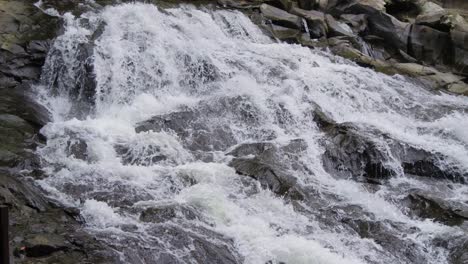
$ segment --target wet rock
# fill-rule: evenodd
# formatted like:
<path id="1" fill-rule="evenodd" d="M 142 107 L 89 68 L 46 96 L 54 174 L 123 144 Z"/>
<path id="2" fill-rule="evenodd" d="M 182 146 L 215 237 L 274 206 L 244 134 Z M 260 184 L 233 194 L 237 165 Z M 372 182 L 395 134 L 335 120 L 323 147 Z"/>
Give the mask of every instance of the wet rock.
<path id="1" fill-rule="evenodd" d="M 293 7 L 290 11 L 291 13 L 299 16 L 305 18 L 306 22 L 307 20 L 307 25 L 309 29 L 310 37 L 315 38 L 319 38 L 327 35 L 328 27 L 328 26 L 325 19 L 325 14 L 319 11 L 311 10 L 306 10 L 295 7 Z"/>
<path id="2" fill-rule="evenodd" d="M 197 213 L 192 208 L 181 205 L 174 204 L 172 205 L 167 205 L 155 207 L 148 208 L 143 211 L 140 216 L 140 221 L 147 222 L 158 223 L 162 223 L 173 219 L 178 217 L 182 217 L 187 220 L 193 220 L 198 218 Z"/>
<path id="3" fill-rule="evenodd" d="M 405 262 L 412 263 L 426 263 L 427 259 L 422 255 L 418 253 L 421 249 L 419 245 L 410 239 L 402 238 L 394 232 L 402 232 L 406 234 L 410 234 L 416 230 L 401 230 L 404 228 L 389 222 L 350 218 L 346 218 L 341 221 L 348 225 L 363 238 L 372 239 L 376 243 L 385 249 L 386 252 L 397 257 L 401 262 L 401 258 L 405 259 Z"/>
<path id="4" fill-rule="evenodd" d="M 67 148 L 66 150 L 69 155 L 72 156 L 77 159 L 86 160 L 88 159 L 88 155 L 87 150 L 88 146 L 86 142 L 84 140 L 80 139 L 74 139 L 76 140 L 71 140 L 67 141 Z"/>
<path id="5" fill-rule="evenodd" d="M 464 175 L 457 167 L 442 169 L 440 163 L 444 158 L 443 156 L 436 153 L 430 153 L 426 151 L 419 149 L 407 147 L 400 150 L 395 150 L 398 156 L 402 156 L 402 166 L 405 173 L 434 178 L 441 179 L 447 179 L 451 181 L 465 183 L 467 175 Z"/>
<path id="6" fill-rule="evenodd" d="M 14 263 L 118 263 L 116 255 L 112 252 L 103 253 L 106 249 L 92 237 L 82 230 L 79 222 L 64 210 L 59 208 L 46 197 L 42 190 L 30 179 L 36 177 L 40 169 L 38 160 L 33 150 L 45 140 L 38 132 L 40 128 L 51 119 L 47 110 L 30 99 L 28 92 L 31 83 L 37 82 L 52 40 L 59 26 L 59 19 L 45 14 L 33 5 L 34 1 L 0 1 L 0 90 L 2 94 L 0 98 L 0 160 L 0 202 L 9 206 L 11 234 L 18 238 L 10 240 L 10 246 L 15 250 Z"/>
<path id="7" fill-rule="evenodd" d="M 463 237 L 465 238 L 459 239 L 462 241 L 457 241 L 457 245 L 452 249 L 450 253 L 451 259 L 451 263 L 454 264 L 464 264 L 468 263 L 468 236 Z"/>
<path id="8" fill-rule="evenodd" d="M 135 130 L 137 133 L 151 130 L 156 132 L 165 131 L 172 131 L 180 138 L 184 141 L 186 147 L 193 151 L 201 150 L 206 151 L 214 150 L 216 151 L 223 150 L 234 144 L 235 140 L 233 135 L 229 128 L 221 125 L 215 126 L 210 126 L 201 119 L 198 110 L 188 110 L 160 116 L 156 116 L 149 120 L 138 124 Z"/>
<path id="9" fill-rule="evenodd" d="M 366 181 L 370 179 L 373 181 L 388 179 L 396 173 L 388 166 L 388 154 L 384 152 L 379 143 L 372 140 L 371 137 L 366 137 L 363 132 L 348 124 L 343 124 L 332 128 L 329 131 L 331 138 L 323 157 L 324 167 L 330 172 L 341 177 L 352 177 L 360 181 Z"/>
<path id="10" fill-rule="evenodd" d="M 167 157 L 161 153 L 161 150 L 159 146 L 150 145 L 144 146 L 144 149 L 139 149 L 134 152 L 131 146 L 123 145 L 116 145 L 114 148 L 116 152 L 121 158 L 122 164 L 126 165 L 130 164 L 131 165 L 139 165 L 148 166 L 159 163 L 159 162 L 167 160 Z"/>
<path id="11" fill-rule="evenodd" d="M 299 30 L 295 29 L 288 28 L 276 25 L 271 25 L 270 24 L 269 29 L 273 37 L 280 40 L 288 42 L 295 42 L 298 37 L 301 34 Z"/>
<path id="12" fill-rule="evenodd" d="M 188 86 L 194 88 L 213 82 L 219 79 L 220 75 L 219 71 L 214 64 L 210 62 L 209 58 L 200 58 L 192 57 L 188 55 L 183 55 L 183 64 L 184 72 L 186 76 L 181 83 L 182 86 Z"/>
<path id="13" fill-rule="evenodd" d="M 425 218 L 433 219 L 436 221 L 441 222 L 447 225 L 452 226 L 460 225 L 468 220 L 468 206 L 461 203 L 456 202 L 441 198 L 427 192 L 418 191 L 409 195 L 407 199 L 409 202 L 409 207 L 411 210 L 411 212 L 420 217 Z"/>
<path id="14" fill-rule="evenodd" d="M 330 36 L 342 36 L 351 37 L 351 39 L 354 35 L 351 29 L 344 23 L 340 22 L 335 19 L 331 15 L 327 15 L 325 16 L 329 31 Z"/>
<path id="15" fill-rule="evenodd" d="M 387 135 L 383 135 L 375 129 L 358 127 L 351 124 L 335 124 L 327 117 L 322 114 L 317 114 L 316 120 L 325 132 L 329 135 L 329 139 L 325 144 L 326 150 L 323 156 L 323 161 L 325 169 L 330 173 L 336 176 L 346 178 L 350 177 L 360 181 L 365 181 L 373 183 L 380 182 L 398 174 L 399 169 L 394 165 L 399 163 L 405 174 L 409 174 L 456 182 L 464 183 L 468 177 L 464 172 L 457 167 L 444 168 L 440 162 L 444 160 L 444 156 L 438 153 L 430 153 L 426 151 L 395 140 L 391 138 Z"/>
<path id="16" fill-rule="evenodd" d="M 297 16 L 275 7 L 271 6 L 267 4 L 263 4 L 260 6 L 260 10 L 263 16 L 267 19 L 271 20 L 276 25 L 288 28 L 301 29 L 302 27 L 302 23 L 301 19 Z"/>
<path id="17" fill-rule="evenodd" d="M 187 227 L 188 229 L 171 225 L 156 225 L 151 228 L 148 231 L 150 235 L 160 238 L 165 243 L 164 246 L 166 252 L 168 248 L 172 251 L 183 251 L 185 254 L 181 257 L 179 256 L 178 260 L 189 262 L 192 261 L 198 263 L 219 264 L 217 263 L 236 264 L 242 263 L 243 259 L 237 254 L 233 245 L 233 242 L 219 234 L 204 228 L 193 226 Z M 139 257 L 148 254 L 148 259 L 146 263 L 155 261 L 156 260 L 150 261 L 151 257 L 154 253 L 154 248 L 149 253 L 147 249 L 141 248 L 134 248 L 131 250 L 138 252 Z M 174 261 L 174 257 L 167 255 L 157 257 Z M 210 237 L 209 241 L 206 237 Z M 175 263 L 181 263 L 179 261 Z M 128 249 L 123 250 L 128 251 Z"/>
<path id="18" fill-rule="evenodd" d="M 289 175 L 285 168 L 282 168 L 279 161 L 279 153 L 287 152 L 293 150 L 299 151 L 301 147 L 305 148 L 306 147 L 298 142 L 294 142 L 295 146 L 289 145 L 281 150 L 271 143 L 257 143 L 243 144 L 237 147 L 227 154 L 235 157 L 230 163 L 229 165 L 236 169 L 236 172 L 241 175 L 249 176 L 260 182 L 262 187 L 270 190 L 276 194 L 282 196 L 286 196 L 294 200 L 303 198 L 302 192 L 296 183 L 297 179 Z"/>

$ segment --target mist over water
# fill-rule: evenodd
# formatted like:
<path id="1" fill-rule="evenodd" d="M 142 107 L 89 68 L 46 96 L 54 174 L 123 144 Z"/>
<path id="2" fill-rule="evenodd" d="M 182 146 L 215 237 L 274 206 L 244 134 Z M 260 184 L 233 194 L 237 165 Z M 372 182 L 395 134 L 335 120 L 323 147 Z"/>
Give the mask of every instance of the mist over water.
<path id="1" fill-rule="evenodd" d="M 40 131 L 47 137 L 47 144 L 38 150 L 48 177 L 38 183 L 64 205 L 79 207 L 89 231 L 120 254 L 122 263 L 305 263 L 448 263 L 450 252 L 436 241 L 466 236 L 466 227 L 449 226 L 412 215 L 403 200 L 414 189 L 441 193 L 447 199 L 464 203 L 468 194 L 467 184 L 427 179 L 405 174 L 399 158 L 389 151 L 394 141 L 443 156 L 437 165 L 448 170 L 454 168 L 462 175 L 468 174 L 468 102 L 466 98 L 432 92 L 400 76 L 391 77 L 358 66 L 324 52 L 275 41 L 269 38 L 243 14 L 237 11 L 215 10 L 185 6 L 163 10 L 148 4 L 123 4 L 84 14 L 79 18 L 64 14 L 65 31 L 55 42 L 44 69 L 42 85 L 36 88 L 42 102 L 52 112 L 54 120 Z M 397 173 L 385 184 L 376 186 L 327 172 L 323 159 L 329 139 L 314 117 L 319 111 L 338 124 L 351 124 L 388 156 L 384 164 Z M 303 195 L 298 200 L 289 193 L 280 194 L 264 186 L 253 177 L 243 175 L 232 165 L 236 159 L 255 159 L 257 154 L 270 157 Z M 352 225 L 365 220 L 370 233 L 379 229 L 383 241 L 361 235 Z M 263 143 L 261 153 L 236 154 L 243 145 Z"/>

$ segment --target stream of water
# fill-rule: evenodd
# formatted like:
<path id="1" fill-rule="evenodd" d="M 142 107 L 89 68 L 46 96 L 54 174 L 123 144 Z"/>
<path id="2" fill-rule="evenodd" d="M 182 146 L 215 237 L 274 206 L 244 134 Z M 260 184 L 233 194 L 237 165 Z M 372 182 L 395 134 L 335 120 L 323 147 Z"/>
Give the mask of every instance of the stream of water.
<path id="1" fill-rule="evenodd" d="M 452 240 L 466 236 L 466 226 L 453 226 L 412 215 L 404 199 L 415 190 L 438 193 L 451 202 L 467 203 L 468 186 L 464 183 L 413 176 L 405 173 L 397 157 L 391 155 L 384 163 L 396 173 L 383 185 L 375 185 L 336 175 L 326 169 L 323 158 L 329 137 L 313 118 L 318 109 L 337 124 L 351 124 L 376 144 L 383 153 L 387 153 L 392 141 L 443 156 L 437 165 L 446 170 L 456 168 L 462 176 L 468 174 L 468 102 L 466 98 L 430 91 L 400 76 L 388 76 L 360 67 L 328 53 L 271 40 L 242 12 L 185 6 L 163 10 L 154 5 L 133 3 L 111 6 L 77 16 L 64 14 L 64 33 L 58 37 L 49 55 L 37 93 L 53 115 L 53 120 L 40 131 L 47 137 L 47 144 L 38 150 L 48 177 L 38 182 L 51 196 L 67 206 L 78 207 L 89 231 L 120 255 L 122 263 L 246 263 L 250 264 L 373 263 L 450 263 L 450 250 L 437 241 Z M 258 178 L 241 175 L 233 160 L 254 160 L 262 155 L 261 162 L 275 163 L 303 194 L 300 199 L 279 193 L 261 183 Z M 262 146 L 262 151 L 240 153 L 245 146 Z M 290 147 L 299 141 L 300 147 Z"/>

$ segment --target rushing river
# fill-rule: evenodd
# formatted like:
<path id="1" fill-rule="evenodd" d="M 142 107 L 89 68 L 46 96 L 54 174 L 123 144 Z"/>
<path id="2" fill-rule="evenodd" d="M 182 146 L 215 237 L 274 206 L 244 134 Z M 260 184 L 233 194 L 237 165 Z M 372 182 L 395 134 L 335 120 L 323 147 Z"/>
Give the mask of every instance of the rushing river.
<path id="1" fill-rule="evenodd" d="M 235 263 L 262 264 L 424 263 L 441 264 L 450 262 L 453 243 L 466 237 L 467 224 L 449 224 L 414 213 L 407 196 L 418 192 L 430 193 L 450 202 L 467 206 L 468 187 L 465 183 L 468 172 L 468 100 L 464 97 L 432 92 L 400 76 L 387 76 L 356 65 L 325 52 L 275 41 L 268 37 L 241 12 L 184 6 L 164 10 L 149 4 L 124 4 L 86 13 L 79 17 L 64 14 L 64 32 L 57 39 L 48 57 L 37 92 L 54 117 L 42 130 L 48 144 L 38 149 L 47 177 L 38 182 L 52 197 L 67 206 L 78 207 L 89 231 L 120 255 L 122 263 Z M 381 163 L 371 182 L 353 164 L 348 171 L 335 166 L 337 154 L 352 157 L 367 152 L 358 145 L 345 149 L 332 145 L 337 136 L 336 127 L 352 129 L 361 141 L 370 142 Z M 434 162 L 446 178 L 411 175 L 403 164 L 402 158 L 410 149 L 437 156 Z M 428 174 L 426 169 L 413 169 L 414 174 Z M 402 153 L 394 151 L 396 145 L 405 146 Z"/>

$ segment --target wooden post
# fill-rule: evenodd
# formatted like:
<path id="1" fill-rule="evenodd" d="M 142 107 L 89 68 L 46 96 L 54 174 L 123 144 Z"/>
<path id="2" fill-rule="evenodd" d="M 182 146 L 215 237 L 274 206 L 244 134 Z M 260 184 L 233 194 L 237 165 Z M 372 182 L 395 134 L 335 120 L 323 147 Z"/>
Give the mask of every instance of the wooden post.
<path id="1" fill-rule="evenodd" d="M 9 233 L 8 235 L 9 224 L 8 207 L 6 206 L 0 206 L 0 263 L 5 264 L 10 264 L 10 260 L 9 241 Z"/>

